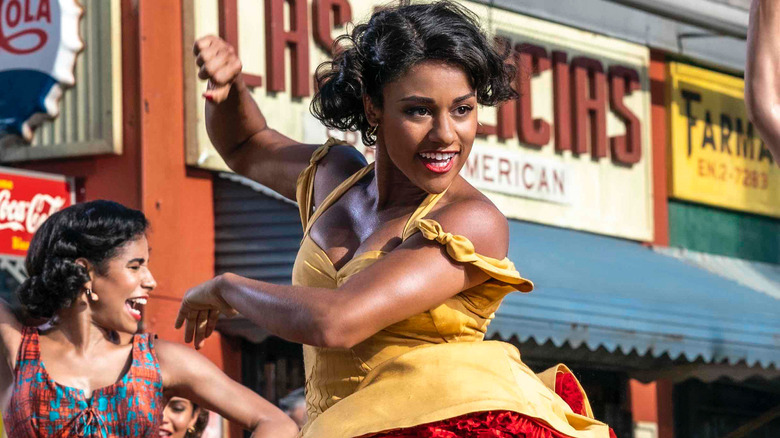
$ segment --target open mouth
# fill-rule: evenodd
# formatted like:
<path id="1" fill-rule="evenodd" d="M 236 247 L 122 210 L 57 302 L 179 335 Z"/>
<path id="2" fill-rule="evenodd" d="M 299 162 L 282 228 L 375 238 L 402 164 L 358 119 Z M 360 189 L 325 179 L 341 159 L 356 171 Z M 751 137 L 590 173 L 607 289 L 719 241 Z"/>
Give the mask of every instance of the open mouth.
<path id="1" fill-rule="evenodd" d="M 167 437 L 172 435 L 172 432 L 170 432 L 166 430 L 158 430 L 158 436 L 163 437 Z"/>
<path id="2" fill-rule="evenodd" d="M 147 297 L 137 297 L 126 300 L 125 307 L 128 312 L 136 321 L 140 321 L 142 316 L 141 308 L 146 305 L 147 301 Z"/>
<path id="3" fill-rule="evenodd" d="M 437 173 L 447 173 L 453 166 L 454 162 L 454 158 L 459 152 L 422 152 L 417 154 L 418 156 L 428 170 Z"/>

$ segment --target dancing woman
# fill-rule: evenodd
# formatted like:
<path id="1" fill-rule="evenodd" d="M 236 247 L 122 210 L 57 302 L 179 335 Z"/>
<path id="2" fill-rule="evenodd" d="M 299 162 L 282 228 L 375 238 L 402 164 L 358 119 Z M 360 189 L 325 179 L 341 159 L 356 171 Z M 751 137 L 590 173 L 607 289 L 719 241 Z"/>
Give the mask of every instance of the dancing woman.
<path id="1" fill-rule="evenodd" d="M 200 346 L 221 312 L 234 313 L 236 309 L 258 325 L 283 338 L 304 344 L 308 421 L 302 430 L 305 438 L 474 436 L 608 438 L 609 427 L 593 419 L 586 397 L 569 371 L 561 365 L 537 377 L 520 359 L 517 349 L 507 343 L 483 340 L 487 328 L 504 296 L 516 290 L 529 292 L 533 287 L 506 257 L 509 238 L 506 218 L 487 198 L 458 175 L 469 156 L 476 135 L 478 105 L 494 105 L 517 96 L 511 85 L 514 71 L 481 31 L 473 14 L 452 2 L 389 7 L 373 14 L 368 23 L 356 26 L 350 35 L 341 38 L 336 58 L 318 69 L 318 91 L 312 105 L 313 113 L 328 127 L 361 131 L 364 144 L 376 146 L 376 162 L 368 164 L 357 150 L 332 139 L 322 146 L 301 144 L 269 128 L 240 77 L 241 64 L 231 46 L 215 37 L 202 38 L 195 47 L 201 78 L 210 80 L 206 106 L 208 131 L 214 145 L 232 169 L 298 202 L 305 235 L 293 269 L 293 286 L 274 285 L 225 273 L 186 292 L 176 325 L 185 324 L 185 340 Z"/>
<path id="2" fill-rule="evenodd" d="M 0 347 L 6 363 L 0 367 L 0 386 L 4 395 L 2 409 L 5 431 L 10 438 L 49 437 L 157 437 L 166 397 L 181 396 L 194 401 L 253 431 L 255 437 L 293 437 L 298 429 L 283 413 L 248 389 L 233 381 L 202 355 L 185 346 L 160 340 L 149 334 L 136 334 L 143 308 L 156 284 L 148 266 L 149 250 L 145 233 L 149 223 L 142 213 L 108 201 L 95 201 L 69 207 L 49 217 L 33 237 L 26 261 L 29 277 L 16 292 L 29 318 L 51 320 L 46 329 L 23 325 L 5 306 L 0 306 Z"/>

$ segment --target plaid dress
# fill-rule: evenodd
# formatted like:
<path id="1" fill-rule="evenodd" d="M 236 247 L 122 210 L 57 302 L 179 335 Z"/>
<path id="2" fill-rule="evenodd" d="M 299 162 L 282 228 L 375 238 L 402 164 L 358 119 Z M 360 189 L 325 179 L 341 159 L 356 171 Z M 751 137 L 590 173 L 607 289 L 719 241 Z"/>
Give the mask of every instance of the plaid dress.
<path id="1" fill-rule="evenodd" d="M 56 437 L 60 438 L 79 437 L 101 438 L 148 437 L 156 436 L 164 408 L 162 379 L 158 361 L 153 349 L 152 338 L 149 334 L 135 335 L 133 339 L 131 368 L 121 379 L 112 385 L 97 389 L 88 397 L 83 390 L 60 385 L 48 375 L 40 358 L 39 333 L 35 327 L 24 327 L 22 334 L 22 340 L 16 365 L 13 393 L 7 409 L 2 413 L 8 438 L 26 437 Z"/>

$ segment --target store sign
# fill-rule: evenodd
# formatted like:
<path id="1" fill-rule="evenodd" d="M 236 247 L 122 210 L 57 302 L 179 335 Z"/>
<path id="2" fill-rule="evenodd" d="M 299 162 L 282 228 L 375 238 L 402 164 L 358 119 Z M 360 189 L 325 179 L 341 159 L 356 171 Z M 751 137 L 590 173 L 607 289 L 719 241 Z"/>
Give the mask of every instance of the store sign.
<path id="1" fill-rule="evenodd" d="M 484 191 L 508 217 L 645 241 L 653 239 L 652 180 L 650 145 L 649 50 L 645 47 L 475 3 L 462 3 L 481 17 L 491 17 L 482 23 L 497 40 L 513 49 L 519 70 L 516 86 L 521 97 L 498 108 L 480 108 L 481 130 L 462 174 L 471 184 Z M 345 31 L 344 23 L 364 21 L 381 2 L 362 0 L 265 0 L 261 3 L 230 0 L 196 0 L 184 15 L 193 19 L 185 25 L 185 46 L 189 47 L 196 37 L 217 32 L 239 49 L 246 79 L 269 124 L 289 136 L 310 143 L 321 143 L 332 134 L 360 147 L 370 159 L 373 151 L 362 147 L 358 134 L 330 132 L 309 114 L 314 70 L 320 63 L 329 60 L 333 38 Z M 187 54 L 188 96 L 188 164 L 222 171 L 226 168 L 210 144 L 205 130 L 203 102 L 199 97 L 206 85 L 198 81 L 191 54 Z M 287 3 L 291 14 L 283 15 Z"/>
<path id="2" fill-rule="evenodd" d="M 34 127 L 43 120 L 57 116 L 59 112 L 59 103 L 63 87 L 75 84 L 74 69 L 77 54 L 83 47 L 79 34 L 79 26 L 82 10 L 76 0 L 2 0 L 0 4 L 0 139 L 6 136 L 19 136 L 29 143 L 32 139 Z"/>
<path id="3" fill-rule="evenodd" d="M 780 169 L 748 118 L 744 102 L 744 81 L 740 78 L 679 63 L 673 63 L 669 65 L 670 79 L 670 124 L 672 136 L 671 163 L 671 195 L 676 198 L 758 214 L 780 217 Z"/>
<path id="4" fill-rule="evenodd" d="M 54 213 L 74 203 L 73 182 L 62 176 L 31 172 L 8 168 L 0 168 L 0 255 L 25 256 L 28 249 L 33 235 L 44 221 Z"/>

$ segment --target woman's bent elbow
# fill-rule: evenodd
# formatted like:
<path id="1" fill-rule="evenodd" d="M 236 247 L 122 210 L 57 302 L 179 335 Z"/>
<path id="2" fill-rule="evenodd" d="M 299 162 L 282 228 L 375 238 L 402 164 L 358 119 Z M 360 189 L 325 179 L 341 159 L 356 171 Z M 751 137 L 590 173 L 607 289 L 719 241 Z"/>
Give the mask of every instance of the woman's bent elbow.
<path id="1" fill-rule="evenodd" d="M 358 343 L 350 333 L 346 328 L 344 322 L 338 319 L 319 322 L 314 330 L 315 334 L 313 341 L 313 346 L 328 348 L 338 348 L 347 349 L 351 348 Z M 335 318 L 339 318 L 337 315 Z"/>

